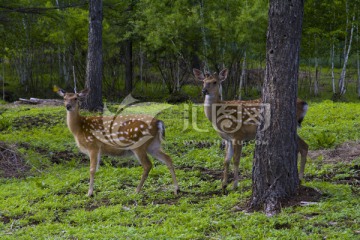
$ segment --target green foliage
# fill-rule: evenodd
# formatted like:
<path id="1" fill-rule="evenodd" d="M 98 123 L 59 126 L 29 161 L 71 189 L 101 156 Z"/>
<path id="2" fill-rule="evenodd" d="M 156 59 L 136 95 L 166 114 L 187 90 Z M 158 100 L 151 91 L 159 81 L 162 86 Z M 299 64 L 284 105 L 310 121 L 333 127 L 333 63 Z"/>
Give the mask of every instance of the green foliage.
<path id="1" fill-rule="evenodd" d="M 148 0 L 132 1 L 103 0 L 103 95 L 108 100 L 120 99 L 124 94 L 124 81 L 125 69 L 124 48 L 128 40 L 132 43 L 134 81 L 135 89 L 133 94 L 148 99 L 162 101 L 168 99 L 171 94 L 181 92 L 189 95 L 189 99 L 197 99 L 198 95 L 192 83 L 191 69 L 207 67 L 212 71 L 217 71 L 224 66 L 230 69 L 229 81 L 224 84 L 225 97 L 234 98 L 238 90 L 238 85 L 245 53 L 246 57 L 247 69 L 256 69 L 264 67 L 268 8 L 268 1 L 262 0 L 251 1 L 245 0 L 212 1 L 162 0 L 152 1 Z M 88 1 L 47 1 L 3 0 L 4 11 L 0 25 L 0 58 L 4 60 L 5 69 L 6 91 L 9 100 L 13 101 L 20 97 L 55 97 L 49 89 L 54 83 L 70 89 L 73 84 L 72 80 L 74 67 L 78 87 L 85 86 L 88 25 Z M 328 1 L 320 1 L 310 0 L 305 2 L 303 30 L 300 60 L 305 67 L 314 66 L 315 58 L 321 68 L 330 67 L 329 54 L 333 44 L 335 48 L 335 67 L 342 68 L 345 40 L 349 38 L 350 26 L 360 24 L 357 17 L 352 23 L 352 16 L 357 16 L 359 1 Z M 357 96 L 354 82 L 356 63 L 356 55 L 359 45 L 354 37 L 348 66 L 349 70 L 347 77 L 349 81 L 346 99 L 353 100 Z M 322 83 L 327 86 L 331 79 L 326 73 L 320 87 L 322 97 L 330 99 L 332 94 L 328 88 L 321 88 Z M 253 79 L 249 79 L 246 88 L 246 94 L 256 98 L 259 90 L 248 89 Z M 312 79 L 308 79 L 310 84 L 302 89 L 307 96 L 311 95 Z"/>
<path id="2" fill-rule="evenodd" d="M 0 116 L 0 131 L 3 131 L 7 129 L 11 126 L 11 122 L 10 120 L 6 118 L 1 115 Z"/>
<path id="3" fill-rule="evenodd" d="M 335 146 L 336 139 L 336 135 L 332 133 L 324 132 L 320 132 L 322 133 L 317 134 L 313 137 L 315 137 L 316 144 L 317 142 L 316 148 L 330 148 Z"/>

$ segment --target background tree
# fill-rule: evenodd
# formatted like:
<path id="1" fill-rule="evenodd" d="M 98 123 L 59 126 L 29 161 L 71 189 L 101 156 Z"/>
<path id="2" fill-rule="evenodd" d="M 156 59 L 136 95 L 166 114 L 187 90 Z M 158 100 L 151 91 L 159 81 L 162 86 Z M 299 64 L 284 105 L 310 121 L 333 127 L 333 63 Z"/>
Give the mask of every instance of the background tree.
<path id="1" fill-rule="evenodd" d="M 102 99 L 102 75 L 103 71 L 102 69 L 103 65 L 102 56 L 102 0 L 89 0 L 89 27 L 88 40 L 89 38 L 88 46 L 87 61 L 86 76 L 86 86 L 90 91 L 86 98 L 85 103 L 85 108 L 91 111 L 102 111 L 103 106 Z"/>
<path id="2" fill-rule="evenodd" d="M 270 105 L 270 111 L 271 115 L 269 127 L 264 130 L 258 130 L 256 137 L 257 143 L 265 143 L 256 145 L 255 152 L 253 170 L 253 184 L 252 205 L 255 209 L 264 206 L 265 212 L 269 215 L 276 213 L 280 208 L 281 201 L 295 195 L 299 185 L 297 166 L 296 104 L 297 94 L 297 84 L 299 61 L 299 53 L 304 3 L 303 0 L 293 0 L 285 2 L 280 0 L 271 0 L 270 3 L 266 50 L 266 71 L 263 91 L 262 102 Z M 263 122 L 261 128 L 265 123 Z"/>

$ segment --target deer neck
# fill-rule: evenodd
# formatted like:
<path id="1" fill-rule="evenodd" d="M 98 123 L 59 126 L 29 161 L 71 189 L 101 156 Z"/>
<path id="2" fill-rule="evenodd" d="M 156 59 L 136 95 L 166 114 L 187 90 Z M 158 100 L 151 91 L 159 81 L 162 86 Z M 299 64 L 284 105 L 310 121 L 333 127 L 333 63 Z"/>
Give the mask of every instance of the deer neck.
<path id="1" fill-rule="evenodd" d="M 79 112 L 79 108 L 80 107 L 76 106 L 76 109 L 72 111 L 67 111 L 67 124 L 70 130 L 73 134 L 77 134 L 80 131 L 81 127 L 81 117 Z"/>
<path id="2" fill-rule="evenodd" d="M 211 121 L 212 121 L 212 114 L 213 104 L 218 104 L 222 102 L 219 94 L 209 94 L 205 95 L 204 107 L 204 111 L 207 118 Z"/>

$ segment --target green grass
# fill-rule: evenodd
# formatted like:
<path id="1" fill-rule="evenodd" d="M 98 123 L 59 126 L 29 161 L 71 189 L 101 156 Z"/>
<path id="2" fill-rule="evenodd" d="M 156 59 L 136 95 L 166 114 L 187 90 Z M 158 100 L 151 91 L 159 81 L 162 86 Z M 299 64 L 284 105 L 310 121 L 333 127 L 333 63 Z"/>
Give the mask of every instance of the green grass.
<path id="1" fill-rule="evenodd" d="M 346 141 L 352 141 L 360 139 L 360 110 L 359 103 L 335 103 L 328 100 L 320 103 L 311 103 L 303 124 L 303 128 L 299 130 L 299 135 L 304 137 L 309 144 L 311 149 L 327 148 L 335 146 Z"/>
<path id="2" fill-rule="evenodd" d="M 360 157 L 350 162 L 327 163 L 323 158 L 309 159 L 305 171 L 305 186 L 316 188 L 324 194 L 319 203 L 303 207 L 297 206 L 284 208 L 279 215 L 269 218 L 260 212 L 250 213 L 238 211 L 238 207 L 245 208 L 251 194 L 251 172 L 254 143 L 244 147 L 240 170 L 242 176 L 239 189 L 235 191 L 230 190 L 228 195 L 221 194 L 221 172 L 224 153 L 219 147 L 219 138 L 204 115 L 201 105 L 189 103 L 180 105 L 158 104 L 145 105 L 127 108 L 126 112 L 155 114 L 166 124 L 166 141 L 163 147 L 173 159 L 182 193 L 174 197 L 171 177 L 167 167 L 156 161 L 152 170 L 140 194 L 135 194 L 135 189 L 140 179 L 142 169 L 133 157 L 117 158 L 105 158 L 95 179 L 95 196 L 91 198 L 86 197 L 89 173 L 88 162 L 81 159 L 72 136 L 66 127 L 65 120 L 66 110 L 62 107 L 39 107 L 27 106 L 17 107 L 1 106 L 0 126 L 1 130 L 0 140 L 16 145 L 23 156 L 33 167 L 30 177 L 19 179 L 0 179 L 0 239 L 7 239 L 325 239 L 359 239 L 360 224 L 359 187 L 346 181 L 358 178 Z M 334 103 L 327 101 L 320 103 L 309 103 L 310 107 L 299 134 L 310 146 L 312 150 L 332 148 L 344 142 L 360 140 L 360 128 L 359 119 L 360 105 L 356 103 Z M 116 161 L 122 162 L 121 167 L 114 167 Z M 112 112 L 116 111 L 117 106 L 110 106 Z M 64 153 L 70 154 L 69 158 L 64 159 Z M 61 162 L 53 163 L 54 158 Z"/>

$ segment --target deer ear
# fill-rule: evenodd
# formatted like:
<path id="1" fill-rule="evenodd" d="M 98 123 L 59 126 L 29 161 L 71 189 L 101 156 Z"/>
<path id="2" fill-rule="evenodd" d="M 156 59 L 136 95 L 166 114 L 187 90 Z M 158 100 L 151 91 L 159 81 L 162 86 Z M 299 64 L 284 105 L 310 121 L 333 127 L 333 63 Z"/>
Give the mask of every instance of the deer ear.
<path id="1" fill-rule="evenodd" d="M 202 81 L 206 78 L 205 77 L 202 71 L 199 70 L 195 68 L 193 69 L 193 73 L 195 77 L 195 78 L 201 81 Z"/>
<path id="2" fill-rule="evenodd" d="M 228 69 L 226 68 L 222 70 L 219 74 L 219 79 L 221 82 L 225 80 L 226 80 L 226 79 L 228 75 Z"/>
<path id="3" fill-rule="evenodd" d="M 57 93 L 58 95 L 63 97 L 65 95 L 66 91 L 62 89 L 55 85 L 53 87 L 53 91 Z"/>
<path id="4" fill-rule="evenodd" d="M 81 92 L 77 93 L 78 96 L 82 98 L 86 97 L 89 92 L 89 89 L 85 88 L 87 89 L 83 89 Z"/>

